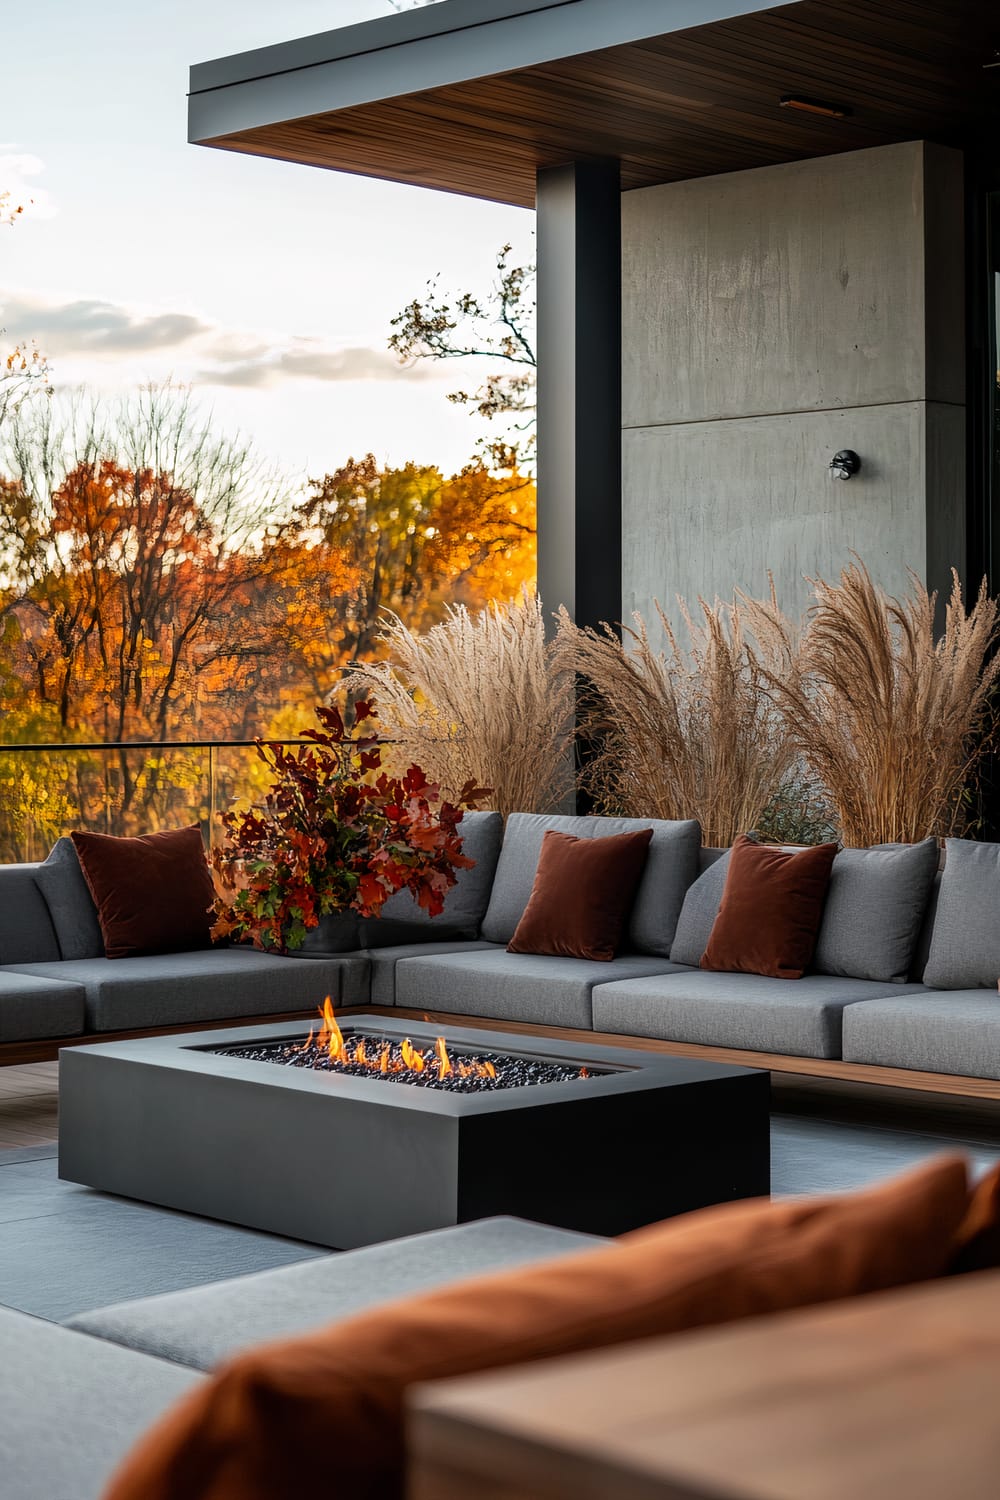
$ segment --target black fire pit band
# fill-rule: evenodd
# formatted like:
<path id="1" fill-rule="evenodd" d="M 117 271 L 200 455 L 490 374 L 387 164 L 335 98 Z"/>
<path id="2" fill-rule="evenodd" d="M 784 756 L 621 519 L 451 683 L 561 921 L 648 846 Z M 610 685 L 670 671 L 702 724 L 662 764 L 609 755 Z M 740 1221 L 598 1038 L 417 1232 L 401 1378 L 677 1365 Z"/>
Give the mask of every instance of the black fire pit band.
<path id="1" fill-rule="evenodd" d="M 593 1233 L 615 1234 L 704 1205 L 769 1192 L 769 1079 L 766 1073 L 614 1047 L 452 1026 L 444 1034 L 456 1058 L 496 1056 L 572 1074 L 569 1078 L 464 1092 L 408 1085 L 350 1071 L 276 1065 L 259 1054 L 303 1045 L 307 1030 L 299 1023 L 172 1036 L 67 1049 L 60 1056 L 60 1176 L 98 1189 L 337 1248 L 348 1248 L 496 1214 L 508 1214 Z M 344 1021 L 344 1033 L 369 1035 L 432 1055 L 440 1025 L 357 1013 Z"/>

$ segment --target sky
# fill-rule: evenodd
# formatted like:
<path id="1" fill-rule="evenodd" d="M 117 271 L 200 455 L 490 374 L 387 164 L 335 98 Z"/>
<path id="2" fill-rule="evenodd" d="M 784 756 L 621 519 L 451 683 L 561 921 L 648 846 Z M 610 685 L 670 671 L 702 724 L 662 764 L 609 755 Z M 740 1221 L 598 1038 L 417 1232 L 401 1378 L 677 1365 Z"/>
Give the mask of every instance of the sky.
<path id="1" fill-rule="evenodd" d="M 505 206 L 190 145 L 185 141 L 188 67 L 197 62 L 392 13 L 387 0 L 39 0 L 5 7 L 3 23 L 4 86 L 0 112 L 0 185 L 31 201 L 13 228 L 0 228 L 0 323 L 5 344 L 33 335 L 47 354 L 58 393 L 83 385 L 111 393 L 148 381 L 190 382 L 224 431 L 252 436 L 262 454 L 290 476 L 319 475 L 368 450 L 388 464 L 412 459 L 453 471 L 470 457 L 479 433 L 475 418 L 448 402 L 445 393 L 470 379 L 456 364 L 401 369 L 386 348 L 390 319 L 439 273 L 442 287 L 488 291 L 496 250 L 510 240 L 522 259 L 533 258 L 533 214 Z"/>

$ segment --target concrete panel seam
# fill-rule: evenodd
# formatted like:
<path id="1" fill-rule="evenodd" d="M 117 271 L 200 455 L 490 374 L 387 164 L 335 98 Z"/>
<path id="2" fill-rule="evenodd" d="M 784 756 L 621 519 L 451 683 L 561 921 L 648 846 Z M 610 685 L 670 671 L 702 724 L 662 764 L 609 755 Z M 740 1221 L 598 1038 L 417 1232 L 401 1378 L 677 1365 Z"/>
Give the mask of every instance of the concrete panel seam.
<path id="1" fill-rule="evenodd" d="M 842 413 L 846 411 L 874 409 L 887 407 L 929 405 L 952 407 L 959 410 L 965 410 L 966 402 L 932 401 L 922 397 L 888 402 L 856 402 L 847 407 L 842 406 L 790 408 L 776 411 L 757 411 L 736 415 L 678 419 L 674 421 L 653 421 L 638 423 L 623 423 L 622 431 L 643 431 L 682 426 L 694 426 L 749 421 L 772 417 L 820 415 L 827 413 Z"/>

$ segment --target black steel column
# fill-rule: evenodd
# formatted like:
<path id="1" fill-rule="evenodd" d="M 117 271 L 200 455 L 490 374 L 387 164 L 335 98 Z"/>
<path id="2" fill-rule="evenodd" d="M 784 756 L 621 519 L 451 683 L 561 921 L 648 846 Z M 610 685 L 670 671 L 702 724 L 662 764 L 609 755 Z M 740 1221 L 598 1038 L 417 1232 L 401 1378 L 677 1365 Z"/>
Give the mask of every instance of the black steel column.
<path id="1" fill-rule="evenodd" d="M 587 162 L 540 170 L 537 182 L 538 293 L 538 587 L 547 613 L 564 604 L 579 625 L 616 624 L 621 620 L 621 227 L 619 162 Z"/>

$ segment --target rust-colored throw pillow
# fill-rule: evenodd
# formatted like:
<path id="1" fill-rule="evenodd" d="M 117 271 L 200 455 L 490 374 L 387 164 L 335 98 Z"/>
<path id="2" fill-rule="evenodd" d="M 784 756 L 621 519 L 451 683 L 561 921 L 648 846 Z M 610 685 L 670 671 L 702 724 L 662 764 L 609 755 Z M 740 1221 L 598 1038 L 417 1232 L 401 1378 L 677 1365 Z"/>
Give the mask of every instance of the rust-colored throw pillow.
<path id="1" fill-rule="evenodd" d="M 613 959 L 626 926 L 654 831 L 650 828 L 629 833 L 584 839 L 555 830 L 546 830 L 528 904 L 508 945 L 508 952 L 561 956 L 604 961 Z"/>
<path id="2" fill-rule="evenodd" d="M 196 824 L 186 828 L 133 837 L 119 837 L 74 831 L 71 835 L 85 879 L 96 906 L 107 957 L 112 959 L 135 955 L 195 950 L 210 946 L 211 913 L 215 895 L 201 832 Z"/>
<path id="3" fill-rule="evenodd" d="M 813 958 L 837 844 L 830 843 L 794 852 L 760 844 L 744 835 L 733 845 L 721 903 L 700 965 L 703 969 L 728 972 L 744 972 L 785 979 L 800 979 Z"/>
<path id="4" fill-rule="evenodd" d="M 308 1335 L 268 1345 L 238 1357 L 176 1407 L 142 1440 L 110 1486 L 105 1500 L 398 1500 L 404 1492 L 404 1393 L 417 1382 L 460 1376 L 887 1289 L 941 1274 L 969 1201 L 964 1160 L 945 1156 L 889 1183 L 850 1196 L 772 1203 L 760 1200 L 707 1209 L 626 1236 L 609 1245 L 526 1268 L 485 1276 L 377 1309 Z"/>
<path id="5" fill-rule="evenodd" d="M 976 1185 L 971 1196 L 968 1211 L 957 1233 L 954 1251 L 948 1270 L 953 1274 L 1000 1268 L 1000 1165 L 983 1176 Z"/>

